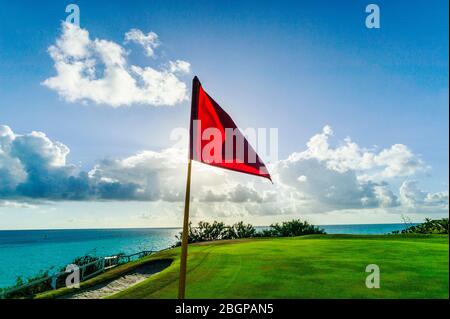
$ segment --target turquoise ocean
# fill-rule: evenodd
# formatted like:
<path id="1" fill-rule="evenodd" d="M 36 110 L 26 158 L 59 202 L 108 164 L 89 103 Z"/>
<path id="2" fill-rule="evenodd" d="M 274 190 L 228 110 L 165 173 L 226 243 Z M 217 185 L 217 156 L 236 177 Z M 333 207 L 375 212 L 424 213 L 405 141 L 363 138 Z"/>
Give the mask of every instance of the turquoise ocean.
<path id="1" fill-rule="evenodd" d="M 130 254 L 145 250 L 160 250 L 172 246 L 176 241 L 175 237 L 181 230 L 176 228 L 148 228 L 144 229 L 100 229 L 78 230 L 10 230 L 0 231 L 0 287 L 6 287 L 14 284 L 18 276 L 25 278 L 35 275 L 42 271 L 51 269 L 55 271 L 71 262 L 74 258 L 88 254 L 95 256 L 108 256 L 120 253 Z M 386 234 L 396 230 L 402 230 L 408 226 L 404 224 L 364 224 L 360 225 L 320 225 L 328 234 Z"/>

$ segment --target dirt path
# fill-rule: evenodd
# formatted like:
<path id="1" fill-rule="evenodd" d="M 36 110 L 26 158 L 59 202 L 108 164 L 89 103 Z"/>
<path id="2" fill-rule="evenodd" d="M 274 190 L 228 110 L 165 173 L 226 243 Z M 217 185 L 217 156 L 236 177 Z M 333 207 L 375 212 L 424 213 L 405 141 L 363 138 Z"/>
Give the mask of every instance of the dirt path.
<path id="1" fill-rule="evenodd" d="M 168 267 L 171 263 L 171 261 L 165 260 L 155 261 L 137 268 L 134 270 L 126 274 L 111 281 L 71 294 L 64 297 L 66 299 L 99 299 L 107 297 L 124 290 L 146 279 L 152 275 L 159 272 Z"/>

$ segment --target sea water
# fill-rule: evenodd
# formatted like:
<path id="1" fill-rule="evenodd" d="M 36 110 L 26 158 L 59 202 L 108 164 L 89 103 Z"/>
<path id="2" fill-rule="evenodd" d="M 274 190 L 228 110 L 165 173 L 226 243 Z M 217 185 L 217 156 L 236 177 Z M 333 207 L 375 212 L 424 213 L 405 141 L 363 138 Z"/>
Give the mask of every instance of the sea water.
<path id="1" fill-rule="evenodd" d="M 5 287 L 14 284 L 19 275 L 25 278 L 35 275 L 41 271 L 51 269 L 55 272 L 71 262 L 77 257 L 83 256 L 88 254 L 94 256 L 110 256 L 120 253 L 131 254 L 146 250 L 159 250 L 172 246 L 176 241 L 176 236 L 180 230 L 175 229 L 91 229 L 89 230 L 24 230 L 0 231 L 0 287 Z"/>

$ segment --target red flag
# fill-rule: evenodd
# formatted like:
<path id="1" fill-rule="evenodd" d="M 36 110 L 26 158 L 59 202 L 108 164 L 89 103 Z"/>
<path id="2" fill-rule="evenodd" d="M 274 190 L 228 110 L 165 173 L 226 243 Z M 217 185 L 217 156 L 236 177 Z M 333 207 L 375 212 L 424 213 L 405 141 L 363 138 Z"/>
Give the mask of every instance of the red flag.
<path id="1" fill-rule="evenodd" d="M 263 177 L 271 179 L 270 175 L 266 167 L 229 115 L 206 93 L 197 77 L 193 80 L 190 132 L 190 159 L 214 166 L 235 171 Z"/>

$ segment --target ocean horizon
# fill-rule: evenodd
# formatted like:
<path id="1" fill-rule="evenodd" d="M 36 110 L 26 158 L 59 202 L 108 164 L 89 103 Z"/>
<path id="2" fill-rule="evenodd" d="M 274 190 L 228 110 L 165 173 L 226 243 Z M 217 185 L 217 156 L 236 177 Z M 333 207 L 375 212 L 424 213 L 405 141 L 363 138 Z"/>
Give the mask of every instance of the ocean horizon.
<path id="1" fill-rule="evenodd" d="M 155 251 L 164 249 L 174 245 L 181 228 L 111 228 L 107 229 L 66 229 L 20 230 L 0 230 L 0 287 L 7 287 L 15 284 L 18 277 L 25 279 L 47 270 L 55 272 L 70 263 L 77 257 L 86 255 L 99 256 L 108 256 L 120 253 L 130 254 L 145 250 L 151 250 Z M 398 230 L 404 229 L 413 224 L 357 224 L 335 225 L 316 225 L 330 234 L 385 234 Z M 259 231 L 267 226 L 257 226 Z"/>

